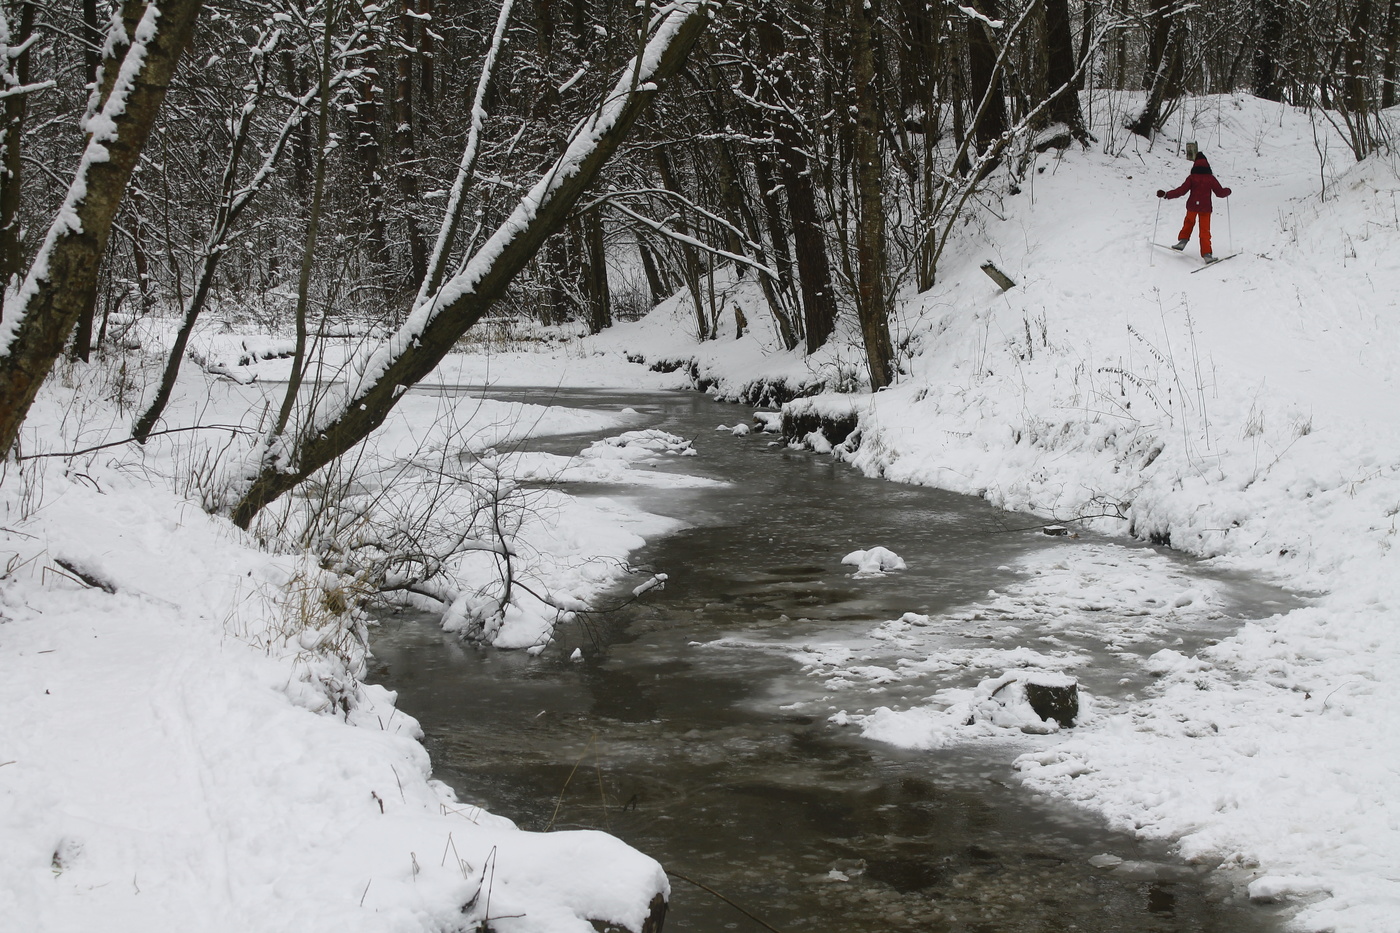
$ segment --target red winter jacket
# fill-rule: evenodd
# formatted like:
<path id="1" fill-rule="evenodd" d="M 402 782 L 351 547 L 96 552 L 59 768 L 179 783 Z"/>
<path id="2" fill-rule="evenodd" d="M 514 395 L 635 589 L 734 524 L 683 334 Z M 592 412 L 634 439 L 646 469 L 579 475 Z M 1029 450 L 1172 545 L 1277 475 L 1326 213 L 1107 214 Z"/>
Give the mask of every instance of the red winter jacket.
<path id="1" fill-rule="evenodd" d="M 1231 188 L 1222 187 L 1211 171 L 1204 157 L 1198 157 L 1191 173 L 1181 186 L 1163 194 L 1166 199 L 1175 199 L 1189 192 L 1186 210 L 1199 213 L 1211 213 L 1212 209 L 1211 193 L 1224 197 L 1230 196 Z"/>

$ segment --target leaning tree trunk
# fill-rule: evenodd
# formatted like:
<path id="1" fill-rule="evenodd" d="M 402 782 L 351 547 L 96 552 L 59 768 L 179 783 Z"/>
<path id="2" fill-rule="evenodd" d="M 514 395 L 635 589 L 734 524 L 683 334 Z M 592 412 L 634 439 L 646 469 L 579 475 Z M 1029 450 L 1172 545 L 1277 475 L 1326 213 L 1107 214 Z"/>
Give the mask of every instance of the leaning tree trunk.
<path id="1" fill-rule="evenodd" d="M 74 326 L 96 292 L 100 264 L 126 185 L 149 137 L 182 52 L 191 38 L 202 0 L 151 0 L 133 35 L 132 44 L 106 98 L 73 181 L 19 294 L 5 309 L 0 331 L 0 458 L 11 452 L 24 418 Z"/>
<path id="2" fill-rule="evenodd" d="M 1185 24 L 1172 16 L 1171 0 L 1153 0 L 1153 15 L 1157 17 L 1153 30 L 1149 51 L 1148 67 L 1144 79 L 1148 94 L 1143 110 L 1127 127 L 1132 133 L 1146 138 L 1159 129 L 1163 118 L 1163 108 L 1166 100 L 1179 94 L 1185 56 Z"/>
<path id="3" fill-rule="evenodd" d="M 659 16 L 650 41 L 592 115 L 581 122 L 564 152 L 466 264 L 432 299 L 412 312 L 402 327 L 358 364 L 350 382 L 331 405 L 314 413 L 310 422 L 294 441 L 272 435 L 256 474 L 232 512 L 232 521 L 245 529 L 263 508 L 365 439 L 385 419 L 407 387 L 426 377 L 451 349 L 459 338 L 487 312 L 551 234 L 558 230 L 664 82 L 678 71 L 721 0 L 681 0 Z"/>
<path id="4" fill-rule="evenodd" d="M 132 428 L 132 438 L 144 444 L 163 414 L 172 394 L 190 337 L 208 299 L 220 261 L 227 252 L 228 241 L 241 214 L 253 201 L 273 174 L 301 120 L 305 106 L 318 91 L 309 92 L 296 102 L 259 169 L 241 190 L 236 190 L 240 164 L 249 141 L 256 105 L 265 93 L 264 75 L 256 83 L 234 123 L 230 150 L 220 188 L 220 199 L 201 258 L 199 272 L 180 327 L 171 345 L 155 396 Z M 148 300 L 144 255 L 140 247 L 139 223 L 133 238 L 133 253 L 144 305 Z"/>

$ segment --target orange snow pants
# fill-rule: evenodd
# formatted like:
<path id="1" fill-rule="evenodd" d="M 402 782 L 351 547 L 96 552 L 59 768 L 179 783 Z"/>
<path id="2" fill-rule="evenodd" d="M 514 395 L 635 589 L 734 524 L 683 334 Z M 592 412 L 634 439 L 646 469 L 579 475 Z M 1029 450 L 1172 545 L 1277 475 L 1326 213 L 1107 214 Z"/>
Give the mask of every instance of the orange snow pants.
<path id="1" fill-rule="evenodd" d="M 1187 210 L 1184 223 L 1177 240 L 1185 240 L 1189 239 L 1199 216 L 1200 224 L 1200 244 L 1202 256 L 1213 254 L 1210 228 L 1211 224 L 1211 212 L 1197 212 Z"/>

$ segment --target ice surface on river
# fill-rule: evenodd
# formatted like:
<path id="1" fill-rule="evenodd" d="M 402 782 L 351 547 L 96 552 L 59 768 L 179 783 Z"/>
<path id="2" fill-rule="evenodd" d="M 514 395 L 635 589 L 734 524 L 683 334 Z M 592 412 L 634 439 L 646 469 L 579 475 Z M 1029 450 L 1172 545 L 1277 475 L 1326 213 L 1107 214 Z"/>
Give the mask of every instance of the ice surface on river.
<path id="1" fill-rule="evenodd" d="M 1224 625 L 1220 583 L 1190 574 L 1183 562 L 1150 549 L 1091 542 L 1077 542 L 1025 555 L 1015 565 L 1019 580 L 955 611 L 933 616 L 910 612 L 872 626 L 863 637 L 745 644 L 790 653 L 821 693 L 798 697 L 798 707 L 825 711 L 838 723 L 859 727 L 865 736 L 904 747 L 927 748 L 1000 737 L 1022 739 L 1027 732 L 1047 731 L 1017 690 L 1000 689 L 1008 672 L 1069 673 L 1081 678 L 1081 725 L 1094 722 L 1098 710 L 1118 708 L 1133 697 L 1120 688 L 1121 681 L 1148 684 L 1161 674 L 1193 663 L 1171 646 L 1182 646 L 1182 635 L 1209 633 Z M 911 685 L 930 688 L 926 700 L 912 703 L 903 698 Z"/>

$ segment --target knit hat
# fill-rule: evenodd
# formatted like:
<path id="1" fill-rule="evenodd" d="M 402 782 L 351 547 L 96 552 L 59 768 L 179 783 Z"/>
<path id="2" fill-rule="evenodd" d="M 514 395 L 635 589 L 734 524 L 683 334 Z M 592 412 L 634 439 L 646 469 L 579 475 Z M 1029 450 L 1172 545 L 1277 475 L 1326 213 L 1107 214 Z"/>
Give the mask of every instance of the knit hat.
<path id="1" fill-rule="evenodd" d="M 1192 174 L 1214 174 L 1204 154 L 1198 153 L 1193 163 Z"/>

